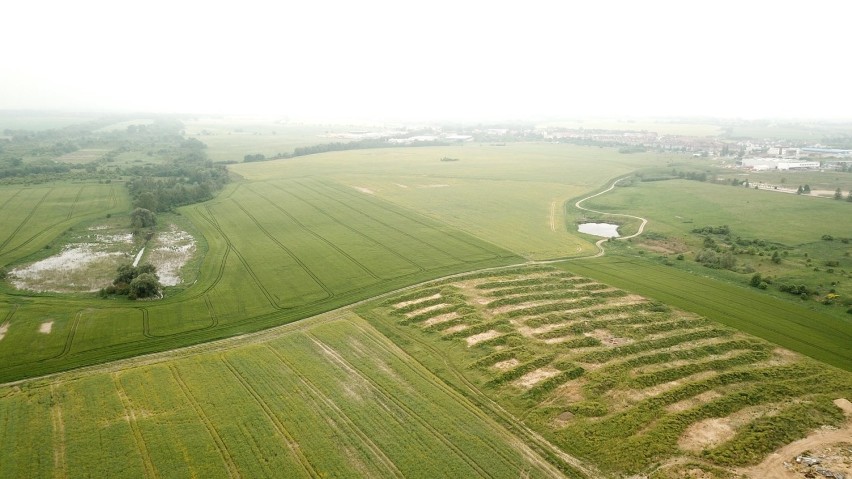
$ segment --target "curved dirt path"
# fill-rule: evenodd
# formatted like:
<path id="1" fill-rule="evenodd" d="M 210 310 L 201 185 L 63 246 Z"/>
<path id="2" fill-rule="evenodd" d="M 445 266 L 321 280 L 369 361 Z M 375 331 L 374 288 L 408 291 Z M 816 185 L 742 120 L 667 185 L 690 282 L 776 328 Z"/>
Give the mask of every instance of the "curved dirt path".
<path id="1" fill-rule="evenodd" d="M 847 419 L 844 425 L 838 429 L 817 429 L 804 438 L 788 444 L 773 452 L 759 464 L 751 467 L 740 469 L 736 471 L 749 477 L 784 478 L 800 478 L 804 474 L 794 472 L 785 467 L 784 463 L 794 463 L 794 457 L 807 451 L 816 451 L 835 443 L 852 441 L 852 402 L 845 398 L 840 398 L 834 401 L 835 405 L 843 410 Z M 852 472 L 852 468 L 847 465 L 840 468 L 828 468 L 838 472 L 848 474 Z"/>
<path id="2" fill-rule="evenodd" d="M 619 240 L 624 240 L 636 237 L 642 234 L 648 222 L 647 219 L 640 217 L 626 214 L 602 212 L 581 206 L 582 203 L 588 200 L 613 190 L 619 182 L 627 178 L 628 177 L 623 177 L 615 180 L 607 189 L 579 200 L 573 205 L 578 209 L 604 215 L 626 217 L 640 220 L 641 222 L 637 232 L 633 235 L 616 238 Z M 605 254 L 603 243 L 609 240 L 608 237 L 595 242 L 599 252 L 591 257 L 599 257 Z"/>

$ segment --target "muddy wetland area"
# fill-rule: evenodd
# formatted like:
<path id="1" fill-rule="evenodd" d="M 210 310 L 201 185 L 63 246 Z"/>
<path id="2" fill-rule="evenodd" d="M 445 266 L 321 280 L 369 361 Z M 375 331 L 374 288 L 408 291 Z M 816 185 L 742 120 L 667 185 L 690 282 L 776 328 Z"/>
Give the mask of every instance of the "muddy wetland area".
<path id="1" fill-rule="evenodd" d="M 155 267 L 162 286 L 175 286 L 181 283 L 181 270 L 196 252 L 196 241 L 192 235 L 174 223 L 168 223 L 159 227 L 149 238 L 146 234 L 133 235 L 125 225 L 107 223 L 93 225 L 75 230 L 69 230 L 61 240 L 61 250 L 51 256 L 16 267 L 9 271 L 9 280 L 17 289 L 38 292 L 76 293 L 97 291 L 110 285 L 119 266 L 123 264 L 152 263 Z"/>

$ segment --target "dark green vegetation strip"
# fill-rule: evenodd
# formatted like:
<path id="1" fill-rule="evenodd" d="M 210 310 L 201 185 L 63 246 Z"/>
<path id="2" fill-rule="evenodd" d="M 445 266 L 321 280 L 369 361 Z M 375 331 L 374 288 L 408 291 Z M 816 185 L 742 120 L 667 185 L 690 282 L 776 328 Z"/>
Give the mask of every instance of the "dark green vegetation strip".
<path id="1" fill-rule="evenodd" d="M 806 308 L 795 303 L 782 300 L 741 287 L 641 260 L 621 257 L 605 257 L 592 260 L 575 261 L 562 266 L 567 270 L 645 295 L 682 309 L 688 310 L 835 366 L 852 372 L 852 322 L 841 320 Z"/>

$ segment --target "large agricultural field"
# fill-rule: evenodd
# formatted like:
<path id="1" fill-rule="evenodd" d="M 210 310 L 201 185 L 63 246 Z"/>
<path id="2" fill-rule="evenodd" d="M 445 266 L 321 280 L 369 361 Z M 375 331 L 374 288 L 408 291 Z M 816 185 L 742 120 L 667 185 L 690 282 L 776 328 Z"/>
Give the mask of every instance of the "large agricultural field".
<path id="1" fill-rule="evenodd" d="M 45 380 L 0 388 L 0 440 L 4 445 L 0 470 L 1 477 L 274 477 L 562 477 L 557 469 L 540 458 L 529 446 L 447 386 L 355 315 L 339 314 L 308 320 L 273 336 L 188 355 L 166 355 L 147 364 L 127 363 L 89 373 L 67 373 Z"/>
<path id="2" fill-rule="evenodd" d="M 55 158 L 93 172 L 89 181 L 40 176 L 37 185 L 21 181 L 0 185 L 0 266 L 5 276 L 0 290 L 0 477 L 625 477 L 666 478 L 803 477 L 764 460 L 784 446 L 784 455 L 852 449 L 852 380 L 850 285 L 848 202 L 686 180 L 638 181 L 648 171 L 713 170 L 704 159 L 675 153 L 621 152 L 617 149 L 542 142 L 481 143 L 336 151 L 278 160 L 230 164 L 252 154 L 272 155 L 315 143 L 326 127 L 201 119 L 186 122 L 185 135 L 160 148 L 82 149 Z M 147 235 L 130 226 L 133 178 L 165 167 L 174 152 L 214 160 L 232 179 L 210 198 L 160 212 Z M 158 298 L 136 301 L 106 293 L 115 265 L 79 269 L 96 255 L 164 264 L 179 250 L 184 256 Z M 98 127 L 119 139 L 130 128 L 144 132 L 126 137 L 144 146 L 157 122 L 132 119 Z M 577 232 L 577 222 L 615 222 L 624 241 L 607 241 Z M 664 124 L 666 131 L 698 135 L 719 133 L 713 124 Z M 698 261 L 710 250 L 737 260 L 729 269 Z M 848 172 L 806 176 L 849 187 Z M 786 283 L 809 288 L 796 296 L 777 289 Z M 848 474 L 852 453 L 831 463 Z M 193 188 L 189 178 L 177 177 L 175 191 Z M 59 265 L 25 279 L 22 272 Z"/>

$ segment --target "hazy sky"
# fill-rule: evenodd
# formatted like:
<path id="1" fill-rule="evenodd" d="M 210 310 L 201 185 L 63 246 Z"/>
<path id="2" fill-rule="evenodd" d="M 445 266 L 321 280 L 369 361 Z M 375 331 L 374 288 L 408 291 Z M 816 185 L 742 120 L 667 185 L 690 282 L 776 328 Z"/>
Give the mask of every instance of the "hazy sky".
<path id="1" fill-rule="evenodd" d="M 228 2 L 165 0 L 136 1 L 9 1 L 1 9 L 4 20 L 0 33 L 0 109 L 108 109 L 165 112 L 269 114 L 293 117 L 364 117 L 502 119 L 540 116 L 695 115 L 758 117 L 852 117 L 849 22 L 851 7 L 847 2 L 681 1 L 437 1 L 421 2 L 361 0 L 242 1 Z"/>

